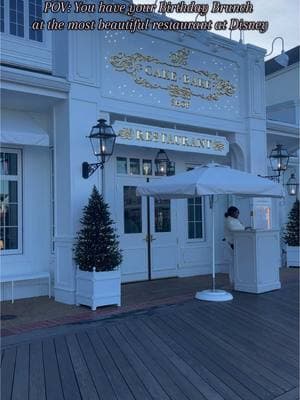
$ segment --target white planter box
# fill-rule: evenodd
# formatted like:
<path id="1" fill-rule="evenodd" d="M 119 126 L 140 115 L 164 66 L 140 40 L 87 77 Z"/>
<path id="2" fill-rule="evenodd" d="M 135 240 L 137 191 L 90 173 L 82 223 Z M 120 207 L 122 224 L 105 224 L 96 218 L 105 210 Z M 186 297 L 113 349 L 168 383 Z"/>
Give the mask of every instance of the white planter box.
<path id="1" fill-rule="evenodd" d="M 287 267 L 300 267 L 300 261 L 299 263 L 300 256 L 299 258 L 300 251 L 300 247 L 298 246 L 287 246 Z"/>
<path id="2" fill-rule="evenodd" d="M 99 306 L 118 304 L 116 305 L 121 306 L 121 278 L 120 269 L 114 271 L 96 272 L 80 271 L 82 270 L 77 269 L 76 282 L 77 280 L 76 297 L 76 303 L 77 305 L 81 304 L 89 306 L 94 310 Z"/>

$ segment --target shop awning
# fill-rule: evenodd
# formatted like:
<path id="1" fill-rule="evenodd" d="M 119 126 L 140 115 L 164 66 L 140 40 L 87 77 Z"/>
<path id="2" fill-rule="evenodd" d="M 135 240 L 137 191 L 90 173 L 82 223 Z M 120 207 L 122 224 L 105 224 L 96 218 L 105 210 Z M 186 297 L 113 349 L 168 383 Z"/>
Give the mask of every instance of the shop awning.
<path id="1" fill-rule="evenodd" d="M 43 126 L 43 124 L 39 118 L 33 116 L 35 115 L 30 113 L 20 111 L 8 110 L 2 110 L 1 117 L 1 142 L 7 144 L 33 145 L 40 146 L 49 146 L 49 137 L 47 132 Z"/>

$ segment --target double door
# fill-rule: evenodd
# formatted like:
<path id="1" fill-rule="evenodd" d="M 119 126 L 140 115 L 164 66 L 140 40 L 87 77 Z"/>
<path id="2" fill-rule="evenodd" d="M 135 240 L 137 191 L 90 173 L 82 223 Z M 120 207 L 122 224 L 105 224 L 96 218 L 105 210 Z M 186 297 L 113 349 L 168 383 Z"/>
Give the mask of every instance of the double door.
<path id="1" fill-rule="evenodd" d="M 123 282 L 171 277 L 177 275 L 178 244 L 177 233 L 176 201 L 172 200 L 164 200 L 160 201 L 156 199 L 136 196 L 136 189 L 137 186 L 146 182 L 145 178 L 135 177 L 118 178 L 116 190 L 117 212 L 117 227 L 119 236 L 120 246 L 123 252 L 123 260 L 121 268 Z"/>

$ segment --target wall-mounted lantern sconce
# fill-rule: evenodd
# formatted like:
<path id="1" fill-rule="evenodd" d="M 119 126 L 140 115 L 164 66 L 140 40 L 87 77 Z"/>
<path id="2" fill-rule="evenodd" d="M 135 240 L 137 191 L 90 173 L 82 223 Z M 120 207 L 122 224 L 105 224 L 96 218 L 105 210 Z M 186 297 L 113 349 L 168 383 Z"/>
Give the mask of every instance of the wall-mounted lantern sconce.
<path id="1" fill-rule="evenodd" d="M 290 157 L 288 152 L 284 147 L 283 145 L 279 144 L 278 143 L 274 149 L 273 148 L 269 156 L 270 161 L 272 170 L 273 171 L 278 173 L 278 177 L 280 176 L 282 172 L 286 171 L 287 167 L 288 167 L 289 157 Z"/>
<path id="2" fill-rule="evenodd" d="M 266 55 L 265 57 L 269 56 L 273 53 L 274 49 L 274 44 L 277 39 L 280 39 L 282 44 L 282 49 L 281 54 L 276 57 L 275 56 L 275 61 L 279 64 L 284 67 L 288 66 L 289 60 L 289 56 L 285 53 L 284 48 L 284 40 L 282 37 L 278 36 L 279 37 L 275 37 L 272 42 L 271 52 L 267 54 Z"/>
<path id="3" fill-rule="evenodd" d="M 297 192 L 298 184 L 294 173 L 291 173 L 291 175 L 286 184 L 287 188 L 288 194 L 293 196 L 297 195 Z"/>
<path id="4" fill-rule="evenodd" d="M 114 131 L 111 125 L 106 124 L 106 119 L 99 119 L 98 124 L 92 127 L 91 131 L 89 136 L 87 136 L 90 140 L 93 152 L 95 156 L 102 160 L 99 162 L 90 164 L 87 162 L 82 162 L 82 177 L 85 179 L 89 178 L 100 166 L 102 170 L 105 163 L 113 153 L 115 141 L 117 136 Z"/>
<path id="5" fill-rule="evenodd" d="M 154 161 L 155 162 L 156 170 L 155 175 L 158 176 L 165 176 L 174 175 L 175 173 L 175 163 L 170 161 L 165 151 L 161 149 L 162 150 L 159 150 Z"/>
<path id="6" fill-rule="evenodd" d="M 259 176 L 273 180 L 279 182 L 281 174 L 281 173 L 285 172 L 288 166 L 288 164 L 290 156 L 288 152 L 284 147 L 283 145 L 279 144 L 277 144 L 275 148 L 271 150 L 269 157 L 270 162 L 272 171 L 276 172 L 277 174 L 278 175 Z"/>

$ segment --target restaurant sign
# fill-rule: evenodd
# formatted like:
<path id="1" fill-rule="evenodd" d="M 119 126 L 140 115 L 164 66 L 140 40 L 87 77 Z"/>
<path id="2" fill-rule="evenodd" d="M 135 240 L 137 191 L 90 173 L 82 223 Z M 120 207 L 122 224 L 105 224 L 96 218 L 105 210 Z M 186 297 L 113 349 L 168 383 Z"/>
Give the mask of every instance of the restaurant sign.
<path id="1" fill-rule="evenodd" d="M 236 87 L 228 80 L 224 79 L 216 73 L 189 66 L 190 49 L 182 48 L 174 52 L 170 52 L 166 61 L 161 60 L 153 56 L 140 53 L 127 54 L 122 52 L 110 56 L 110 63 L 115 71 L 127 74 L 131 77 L 134 83 L 151 91 L 162 90 L 169 94 L 171 105 L 176 107 L 189 108 L 192 100 L 197 98 L 212 102 L 216 102 L 223 97 L 232 97 L 236 91 Z"/>
<path id="2" fill-rule="evenodd" d="M 226 138 L 221 136 L 216 136 L 203 134 L 156 127 L 117 121 L 112 125 L 117 135 L 116 143 L 121 144 L 173 150 L 179 151 L 210 154 L 219 155 L 226 155 L 229 150 L 229 144 Z"/>

